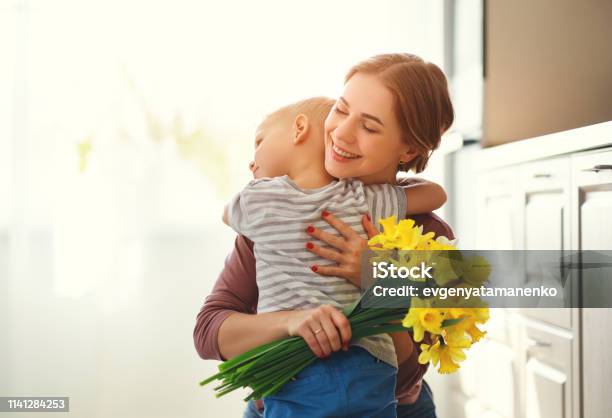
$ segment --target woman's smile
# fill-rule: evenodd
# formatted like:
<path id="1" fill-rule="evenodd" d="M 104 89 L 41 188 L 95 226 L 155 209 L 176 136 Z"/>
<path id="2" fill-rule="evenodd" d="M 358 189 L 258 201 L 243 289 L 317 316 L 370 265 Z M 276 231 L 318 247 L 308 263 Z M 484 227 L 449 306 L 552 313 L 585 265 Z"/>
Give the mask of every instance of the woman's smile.
<path id="1" fill-rule="evenodd" d="M 357 154 L 349 152 L 349 151 L 342 148 L 335 143 L 333 139 L 332 135 L 329 136 L 331 147 L 330 145 L 331 155 L 333 159 L 339 162 L 345 162 L 357 159 L 362 157 Z"/>

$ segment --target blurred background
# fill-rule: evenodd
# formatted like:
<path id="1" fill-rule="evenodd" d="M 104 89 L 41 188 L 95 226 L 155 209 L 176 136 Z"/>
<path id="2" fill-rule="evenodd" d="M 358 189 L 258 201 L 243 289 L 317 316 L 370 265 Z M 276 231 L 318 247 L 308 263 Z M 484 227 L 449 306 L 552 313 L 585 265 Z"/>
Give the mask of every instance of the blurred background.
<path id="1" fill-rule="evenodd" d="M 583 3 L 578 18 L 568 3 L 540 0 L 530 14 L 520 7 L 492 7 L 481 0 L 415 0 L 282 2 L 269 0 L 237 1 L 0 0 L 0 341 L 0 396 L 70 396 L 72 417 L 240 417 L 246 391 L 215 400 L 211 390 L 196 383 L 216 370 L 216 362 L 200 360 L 192 344 L 194 320 L 233 245 L 234 232 L 219 221 L 224 203 L 248 182 L 254 129 L 265 114 L 284 104 L 315 95 L 338 97 L 345 72 L 358 61 L 381 52 L 411 52 L 439 65 L 448 76 L 456 114 L 455 124 L 423 176 L 446 186 L 450 199 L 438 214 L 450 223 L 464 248 L 521 248 L 526 246 L 518 220 L 552 219 L 547 201 L 535 196 L 535 206 L 520 208 L 521 219 L 509 212 L 523 186 L 498 183 L 477 188 L 485 170 L 498 169 L 480 162 L 501 161 L 500 166 L 522 163 L 526 155 L 543 158 L 558 147 L 539 141 L 533 150 L 498 144 L 595 124 L 586 147 L 584 134 L 563 139 L 564 153 L 610 143 L 610 69 L 609 2 L 591 0 Z M 524 315 L 514 312 L 499 312 L 490 323 L 492 340 L 475 347 L 461 375 L 450 377 L 428 374 L 441 417 L 579 417 L 581 387 L 563 374 L 566 366 L 579 382 L 581 346 L 558 366 L 535 370 L 549 380 L 532 380 L 529 389 L 543 396 L 527 397 L 528 360 L 523 353 Z M 579 32 L 597 42 L 589 50 L 597 62 L 576 73 L 577 63 L 559 65 L 559 57 L 582 50 L 588 41 L 564 42 Z M 534 322 L 572 339 L 582 320 L 577 312 L 575 322 Z M 571 16 L 573 28 L 546 37 L 547 29 Z M 517 45 L 532 46 L 540 62 L 517 59 L 525 54 Z M 524 168 L 498 175 L 502 180 L 519 178 Z M 561 399 L 562 416 L 543 408 Z M 529 72 L 550 62 L 556 73 Z M 513 94 L 536 86 L 544 90 L 531 96 Z M 477 213 L 488 221 L 477 226 Z M 576 89 L 591 99 L 580 101 Z M 568 96 L 548 96 L 563 90 Z M 492 237 L 489 226 L 501 231 Z"/>

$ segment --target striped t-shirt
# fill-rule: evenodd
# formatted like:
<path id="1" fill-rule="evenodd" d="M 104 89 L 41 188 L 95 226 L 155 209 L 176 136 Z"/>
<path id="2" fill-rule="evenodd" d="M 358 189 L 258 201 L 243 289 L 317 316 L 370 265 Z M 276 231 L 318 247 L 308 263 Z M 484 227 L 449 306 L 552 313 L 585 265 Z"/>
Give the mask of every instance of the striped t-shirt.
<path id="1" fill-rule="evenodd" d="M 341 308 L 355 301 L 360 295 L 360 289 L 344 278 L 320 275 L 311 271 L 312 264 L 326 264 L 330 262 L 308 251 L 305 246 L 308 241 L 316 241 L 304 231 L 310 225 L 335 235 L 337 231 L 320 217 L 324 209 L 332 213 L 362 236 L 368 238 L 362 226 L 362 215 L 368 213 L 379 230 L 379 220 L 393 215 L 401 220 L 406 216 L 406 192 L 400 187 L 387 184 L 367 185 L 356 179 L 342 179 L 316 189 L 301 189 L 286 175 L 281 177 L 257 179 L 250 182 L 245 189 L 233 198 L 228 206 L 228 223 L 236 232 L 249 238 L 254 243 L 257 283 L 259 291 L 258 312 L 313 308 L 325 304 Z M 356 344 L 368 350 L 371 354 L 392 365 L 397 366 L 395 352 L 391 338 L 385 334 L 360 339 Z M 324 242 L 316 242 L 323 247 L 328 247 Z"/>

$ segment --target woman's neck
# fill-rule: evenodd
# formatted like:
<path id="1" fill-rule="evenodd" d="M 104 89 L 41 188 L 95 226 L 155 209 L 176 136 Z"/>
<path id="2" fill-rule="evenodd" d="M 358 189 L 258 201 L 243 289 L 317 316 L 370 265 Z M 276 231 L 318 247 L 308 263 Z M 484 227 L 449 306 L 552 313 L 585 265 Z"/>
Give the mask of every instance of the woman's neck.
<path id="1" fill-rule="evenodd" d="M 356 178 L 361 181 L 365 184 L 396 184 L 397 182 L 396 175 L 398 174 L 394 171 L 392 172 L 388 171 L 384 172 L 375 173 L 370 175 L 360 176 Z"/>

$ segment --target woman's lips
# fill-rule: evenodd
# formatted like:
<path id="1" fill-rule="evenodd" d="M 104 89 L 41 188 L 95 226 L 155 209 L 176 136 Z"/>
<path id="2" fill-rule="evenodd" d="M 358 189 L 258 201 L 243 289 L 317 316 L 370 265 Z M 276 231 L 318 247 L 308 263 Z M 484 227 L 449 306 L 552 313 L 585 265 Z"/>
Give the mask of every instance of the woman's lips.
<path id="1" fill-rule="evenodd" d="M 336 161 L 341 162 L 348 162 L 362 157 L 356 154 L 351 153 L 343 149 L 336 145 L 332 138 L 331 145 L 330 149 L 332 158 Z"/>

